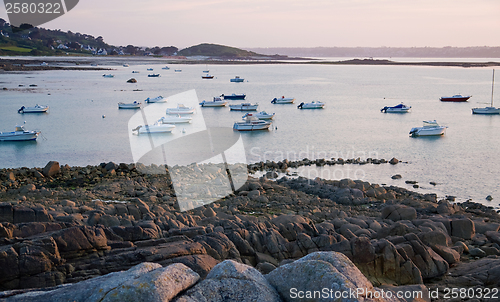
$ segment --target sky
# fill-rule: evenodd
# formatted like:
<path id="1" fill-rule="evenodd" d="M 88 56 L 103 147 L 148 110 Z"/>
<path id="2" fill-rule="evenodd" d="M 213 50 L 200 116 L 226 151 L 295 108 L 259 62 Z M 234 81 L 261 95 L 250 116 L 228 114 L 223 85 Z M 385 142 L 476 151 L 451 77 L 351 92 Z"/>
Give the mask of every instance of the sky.
<path id="1" fill-rule="evenodd" d="M 173 46 L 183 48 L 202 43 L 213 43 L 239 47 L 389 47 L 500 46 L 500 0 L 144 0 L 140 1 L 118 0 L 80 0 L 75 8 L 59 18 L 40 26 L 45 28 L 67 30 L 103 37 L 106 43 L 114 45 L 157 46 Z M 0 17 L 8 20 L 5 7 L 0 7 Z"/>

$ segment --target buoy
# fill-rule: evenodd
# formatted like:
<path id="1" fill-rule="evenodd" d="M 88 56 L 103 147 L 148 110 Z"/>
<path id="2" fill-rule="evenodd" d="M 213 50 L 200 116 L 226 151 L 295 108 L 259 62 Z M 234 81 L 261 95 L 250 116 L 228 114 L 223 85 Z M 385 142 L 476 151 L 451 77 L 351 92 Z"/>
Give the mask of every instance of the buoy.
<path id="1" fill-rule="evenodd" d="M 105 118 L 107 116 L 103 115 L 102 114 L 102 118 Z"/>

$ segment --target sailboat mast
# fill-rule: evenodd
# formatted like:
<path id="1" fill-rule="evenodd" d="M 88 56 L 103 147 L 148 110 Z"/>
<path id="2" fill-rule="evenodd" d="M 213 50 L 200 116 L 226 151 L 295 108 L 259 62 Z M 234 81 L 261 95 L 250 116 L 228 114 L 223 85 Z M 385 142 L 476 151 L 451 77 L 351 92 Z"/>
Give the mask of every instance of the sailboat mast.
<path id="1" fill-rule="evenodd" d="M 493 68 L 493 73 L 492 84 L 492 88 L 491 103 L 491 107 L 493 107 L 493 99 L 494 83 L 494 77 L 495 71 Z"/>

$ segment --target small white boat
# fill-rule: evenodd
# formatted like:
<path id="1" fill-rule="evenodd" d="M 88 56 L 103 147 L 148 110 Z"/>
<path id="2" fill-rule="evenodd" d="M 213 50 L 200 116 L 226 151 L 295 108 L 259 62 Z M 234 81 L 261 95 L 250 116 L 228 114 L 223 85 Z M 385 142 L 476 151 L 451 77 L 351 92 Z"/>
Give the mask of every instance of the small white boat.
<path id="1" fill-rule="evenodd" d="M 203 73 L 209 73 L 209 70 L 204 70 Z"/>
<path id="2" fill-rule="evenodd" d="M 195 110 L 196 109 L 192 107 L 188 107 L 182 104 L 178 104 L 177 108 L 167 108 L 166 110 L 166 114 L 193 114 Z"/>
<path id="3" fill-rule="evenodd" d="M 239 104 L 229 104 L 230 110 L 237 111 L 256 111 L 258 107 L 258 103 L 253 104 L 251 103 L 243 103 Z"/>
<path id="4" fill-rule="evenodd" d="M 230 78 L 230 82 L 234 82 L 238 83 L 240 82 L 244 82 L 244 79 L 240 78 L 239 76 L 235 76 L 235 78 L 231 79 Z"/>
<path id="5" fill-rule="evenodd" d="M 213 79 L 214 77 L 214 76 L 209 74 L 205 74 L 201 76 L 203 80 L 204 79 Z"/>
<path id="6" fill-rule="evenodd" d="M 145 125 L 143 126 L 141 125 L 133 129 L 131 130 L 133 131 L 137 131 L 139 135 L 140 134 L 144 134 L 165 133 L 171 133 L 176 127 L 175 125 L 169 124 L 164 124 L 160 121 L 157 121 L 155 124 L 151 125 Z"/>
<path id="7" fill-rule="evenodd" d="M 132 73 L 140 73 L 140 71 L 132 71 Z"/>
<path id="8" fill-rule="evenodd" d="M 44 66 L 48 66 L 49 64 L 47 62 L 43 62 L 39 65 Z"/>
<path id="9" fill-rule="evenodd" d="M 159 120 L 163 123 L 166 124 L 172 124 L 189 123 L 192 121 L 192 117 L 186 116 L 182 116 L 178 114 L 174 114 L 176 115 L 168 115 L 165 117 L 163 117 Z"/>
<path id="10" fill-rule="evenodd" d="M 442 126 L 438 124 L 436 120 L 432 120 L 434 121 L 423 121 L 423 127 L 415 127 L 410 130 L 409 134 L 414 137 L 423 136 L 439 136 L 444 135 L 446 130 L 447 126 Z"/>
<path id="11" fill-rule="evenodd" d="M 40 105 L 36 104 L 36 105 L 32 107 L 28 107 L 22 106 L 18 111 L 18 113 L 44 113 L 48 111 L 49 107 L 48 105 Z"/>
<path id="12" fill-rule="evenodd" d="M 148 68 L 147 71 L 153 71 L 155 69 L 151 68 Z"/>
<path id="13" fill-rule="evenodd" d="M 129 67 L 129 64 L 123 64 L 123 67 Z"/>
<path id="14" fill-rule="evenodd" d="M 41 132 L 33 130 L 29 131 L 24 129 L 24 125 L 16 125 L 14 131 L 12 132 L 0 132 L 0 141 L 23 141 L 36 140 L 36 139 Z"/>
<path id="15" fill-rule="evenodd" d="M 148 74 L 148 77 L 160 77 L 160 74 Z"/>
<path id="16" fill-rule="evenodd" d="M 294 103 L 295 99 L 296 98 L 286 98 L 283 96 L 280 98 L 274 98 L 271 102 L 271 103 L 276 104 L 287 104 Z"/>
<path id="17" fill-rule="evenodd" d="M 406 113 L 410 111 L 411 107 L 412 106 L 407 106 L 402 103 L 395 106 L 389 107 L 390 106 L 386 106 L 380 110 L 382 111 L 380 112 L 389 113 Z"/>
<path id="18" fill-rule="evenodd" d="M 161 68 L 164 70 L 168 70 L 171 69 L 167 66 Z"/>
<path id="19" fill-rule="evenodd" d="M 262 130 L 266 130 L 270 127 L 271 123 L 272 122 L 261 120 L 256 117 L 250 115 L 248 116 L 247 116 L 243 122 L 235 122 L 233 126 L 233 129 L 240 131 L 247 131 Z"/>
<path id="20" fill-rule="evenodd" d="M 223 100 L 219 97 L 215 97 L 214 96 L 213 101 L 206 101 L 204 100 L 200 103 L 201 107 L 223 107 L 227 105 L 228 103 L 228 101 Z"/>
<path id="21" fill-rule="evenodd" d="M 270 120 L 274 118 L 275 114 L 276 113 L 270 114 L 265 111 L 262 111 L 258 113 L 247 113 L 242 117 L 243 119 L 249 116 L 253 116 L 259 118 L 257 119 L 266 120 Z"/>
<path id="22" fill-rule="evenodd" d="M 108 78 L 112 78 L 115 76 L 112 74 L 103 74 L 103 77 Z"/>
<path id="23" fill-rule="evenodd" d="M 141 107 L 141 102 L 134 101 L 133 103 L 127 103 L 119 102 L 118 105 L 119 109 L 137 109 Z"/>
<path id="24" fill-rule="evenodd" d="M 496 114 L 500 114 L 500 108 L 493 107 L 493 102 L 494 82 L 494 71 L 493 69 L 492 88 L 491 99 L 491 103 L 489 107 L 479 108 L 472 108 L 472 113 L 475 114 L 491 115 Z"/>
<path id="25" fill-rule="evenodd" d="M 178 72 L 182 72 L 182 70 L 180 69 L 176 69 L 173 71 Z"/>
<path id="26" fill-rule="evenodd" d="M 325 105 L 324 103 L 320 102 L 318 102 L 314 101 L 310 103 L 305 103 L 303 102 L 296 108 L 301 109 L 323 109 Z"/>
<path id="27" fill-rule="evenodd" d="M 167 99 L 161 96 L 158 96 L 158 97 L 151 99 L 149 97 L 144 101 L 147 103 L 163 103 L 167 101 Z"/>

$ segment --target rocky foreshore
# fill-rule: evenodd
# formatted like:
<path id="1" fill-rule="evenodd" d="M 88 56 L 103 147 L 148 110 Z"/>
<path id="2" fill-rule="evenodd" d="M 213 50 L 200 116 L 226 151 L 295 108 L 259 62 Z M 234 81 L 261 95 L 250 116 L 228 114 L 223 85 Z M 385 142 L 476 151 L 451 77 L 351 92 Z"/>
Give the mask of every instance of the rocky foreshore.
<path id="1" fill-rule="evenodd" d="M 179 211 L 169 174 L 144 174 L 133 164 L 104 163 L 97 166 L 77 167 L 61 166 L 55 161 L 42 168 L 0 169 L 0 272 L 0 301 L 118 301 L 137 300 L 134 295 L 141 295 L 145 301 L 257 301 L 305 301 L 324 301 L 316 298 L 300 299 L 291 297 L 291 288 L 304 292 L 321 290 L 325 287 L 342 291 L 352 288 L 365 288 L 380 292 L 428 288 L 431 293 L 439 294 L 435 301 L 464 301 L 479 295 L 466 295 L 454 300 L 446 299 L 446 288 L 466 288 L 476 292 L 498 289 L 500 285 L 500 216 L 494 209 L 472 202 L 452 204 L 446 199 L 439 200 L 435 194 L 421 194 L 397 187 L 373 184 L 357 180 L 310 180 L 298 177 L 283 177 L 277 180 L 269 179 L 274 173 L 258 178 L 252 177 L 235 193 L 216 202 L 185 212 Z M 338 301 L 427 301 L 406 299 L 372 298 L 364 296 L 356 300 L 349 297 Z M 260 165 L 247 167 L 251 171 L 265 169 Z M 470 299 L 470 301 L 494 301 L 490 299 Z M 284 170 L 283 163 L 276 163 L 278 169 Z M 193 165 L 185 169 L 201 169 Z"/>

